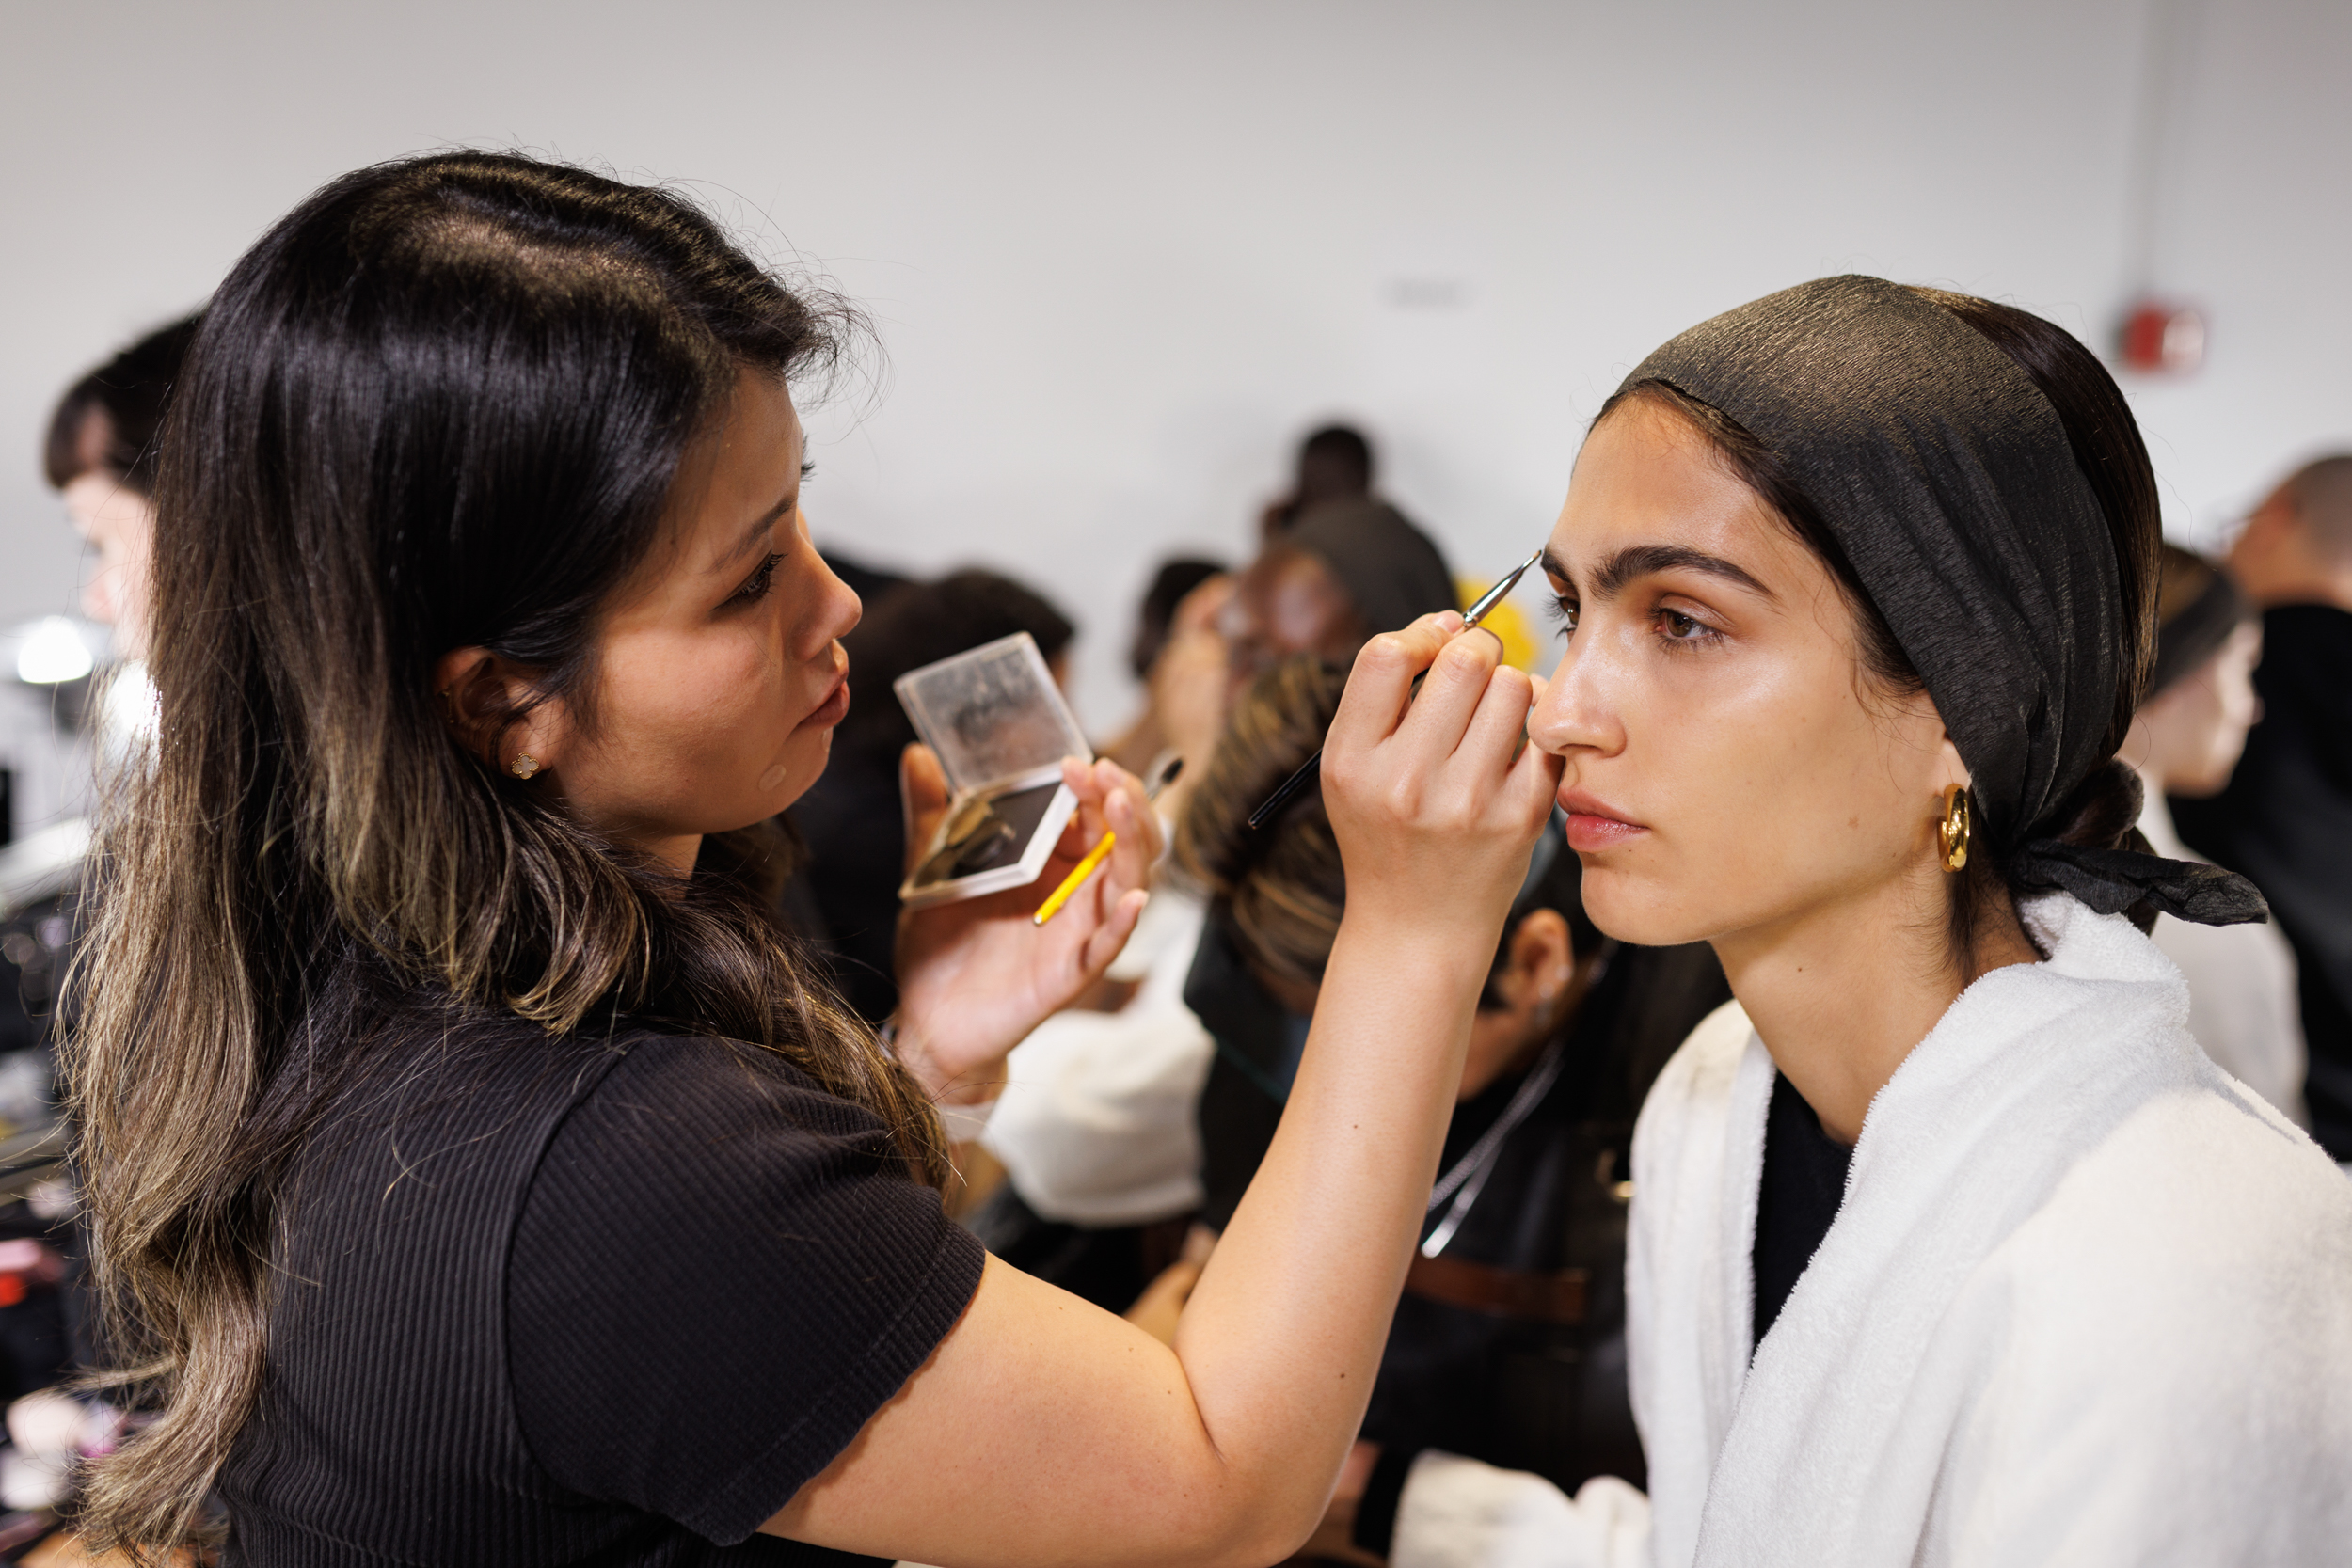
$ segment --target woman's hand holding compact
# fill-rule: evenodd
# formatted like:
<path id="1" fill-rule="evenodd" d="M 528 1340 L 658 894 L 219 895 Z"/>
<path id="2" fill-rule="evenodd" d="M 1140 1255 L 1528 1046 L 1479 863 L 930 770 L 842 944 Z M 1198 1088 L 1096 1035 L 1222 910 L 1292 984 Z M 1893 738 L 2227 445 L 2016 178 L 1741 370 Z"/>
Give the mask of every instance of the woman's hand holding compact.
<path id="1" fill-rule="evenodd" d="M 898 1055 L 938 1101 L 969 1104 L 991 1098 L 1002 1085 L 1005 1054 L 1044 1019 L 1066 1006 L 1099 977 L 1123 946 L 1140 913 L 1164 835 L 1139 780 L 1112 762 L 1082 763 L 1073 759 L 1064 763 L 1064 779 L 1079 804 L 1037 882 L 1002 893 L 901 912 L 897 947 L 899 986 Z M 949 800 L 945 776 L 929 748 L 909 746 L 899 769 L 911 857 L 928 843 Z M 1118 834 L 1110 854 L 1051 920 L 1040 927 L 1031 918 L 1039 904 L 1107 832 Z"/>

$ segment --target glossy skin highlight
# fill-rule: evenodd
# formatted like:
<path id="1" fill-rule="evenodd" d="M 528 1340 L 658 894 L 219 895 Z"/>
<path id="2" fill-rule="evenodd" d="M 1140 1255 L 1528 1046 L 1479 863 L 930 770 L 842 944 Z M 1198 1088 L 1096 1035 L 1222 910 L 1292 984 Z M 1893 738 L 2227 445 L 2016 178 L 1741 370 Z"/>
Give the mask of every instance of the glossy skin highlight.
<path id="1" fill-rule="evenodd" d="M 1534 742 L 1565 763 L 1558 801 L 1570 815 L 1569 840 L 1583 861 L 1585 909 L 1610 935 L 1645 945 L 1710 941 L 1767 1046 L 1835 1137 L 1857 1137 L 1869 1099 L 1977 973 L 2036 957 L 2010 914 L 1968 956 L 1948 951 L 1949 889 L 1933 843 L 1941 793 L 1968 775 L 1930 699 L 1883 690 L 1863 669 L 1853 617 L 1827 566 L 1721 461 L 1701 433 L 1661 406 L 1636 398 L 1603 420 L 1586 441 L 1545 560 L 1568 644 L 1529 726 Z"/>

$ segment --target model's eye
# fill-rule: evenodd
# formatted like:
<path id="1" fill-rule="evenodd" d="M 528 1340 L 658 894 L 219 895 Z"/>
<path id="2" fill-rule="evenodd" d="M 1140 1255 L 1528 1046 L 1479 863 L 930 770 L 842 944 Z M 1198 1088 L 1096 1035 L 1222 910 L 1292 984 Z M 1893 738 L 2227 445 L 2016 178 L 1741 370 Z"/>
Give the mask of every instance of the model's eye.
<path id="1" fill-rule="evenodd" d="M 755 601 L 765 597 L 771 589 L 776 570 L 783 558 L 780 553 L 771 553 L 730 598 L 730 603 Z"/>
<path id="2" fill-rule="evenodd" d="M 1556 596 L 1547 608 L 1548 617 L 1561 627 L 1561 634 L 1564 639 L 1572 635 L 1577 626 L 1581 607 L 1577 602 L 1565 596 Z"/>
<path id="3" fill-rule="evenodd" d="M 1692 641 L 1705 635 L 1710 628 L 1693 618 L 1677 611 L 1668 610 L 1661 611 L 1661 622 L 1668 638 L 1677 641 Z"/>

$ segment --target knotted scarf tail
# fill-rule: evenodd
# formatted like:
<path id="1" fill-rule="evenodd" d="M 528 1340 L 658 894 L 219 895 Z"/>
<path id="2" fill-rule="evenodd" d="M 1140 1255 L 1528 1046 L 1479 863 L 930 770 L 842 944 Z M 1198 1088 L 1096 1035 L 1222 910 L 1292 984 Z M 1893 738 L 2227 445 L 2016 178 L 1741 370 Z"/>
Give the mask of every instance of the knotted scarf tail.
<path id="1" fill-rule="evenodd" d="M 2215 865 L 2173 860 L 2128 849 L 2102 849 L 2045 839 L 2027 842 L 2010 860 L 2010 878 L 2017 887 L 2062 890 L 2101 913 L 2119 913 L 2141 903 L 2189 923 L 2211 926 L 2265 922 L 2270 914 L 2263 895 L 2247 879 Z"/>

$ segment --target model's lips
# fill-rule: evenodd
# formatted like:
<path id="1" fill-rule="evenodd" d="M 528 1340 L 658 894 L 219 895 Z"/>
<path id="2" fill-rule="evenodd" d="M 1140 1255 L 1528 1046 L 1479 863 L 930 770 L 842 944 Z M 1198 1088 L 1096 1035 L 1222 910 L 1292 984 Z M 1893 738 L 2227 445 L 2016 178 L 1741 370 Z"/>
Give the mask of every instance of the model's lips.
<path id="1" fill-rule="evenodd" d="M 1567 814 L 1565 835 L 1570 847 L 1580 852 L 1592 852 L 1621 846 L 1650 831 L 1645 826 L 1629 820 L 1613 807 L 1581 790 L 1564 790 L 1557 797 L 1559 806 Z"/>
<path id="2" fill-rule="evenodd" d="M 849 711 L 850 701 L 850 686 L 845 673 L 823 700 L 797 727 L 829 729 L 840 723 Z"/>

